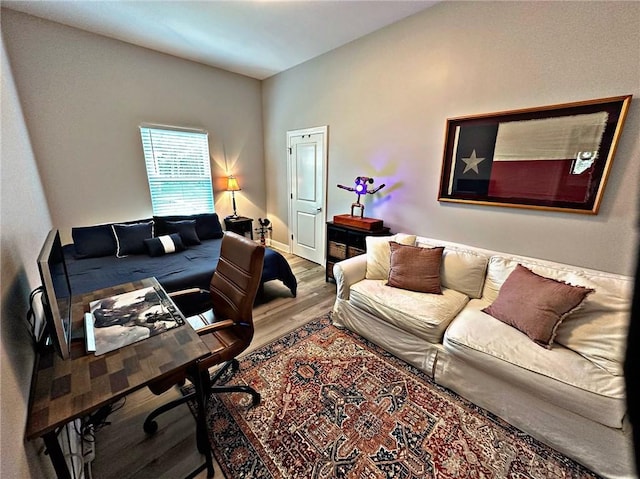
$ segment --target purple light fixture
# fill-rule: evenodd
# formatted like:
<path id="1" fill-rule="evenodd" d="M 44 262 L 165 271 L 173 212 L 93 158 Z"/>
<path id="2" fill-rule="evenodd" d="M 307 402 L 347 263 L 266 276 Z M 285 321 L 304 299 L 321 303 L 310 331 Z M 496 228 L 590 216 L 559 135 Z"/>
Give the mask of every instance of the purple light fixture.
<path id="1" fill-rule="evenodd" d="M 385 187 L 385 183 L 371 190 L 368 189 L 368 184 L 373 184 L 375 180 L 371 177 L 359 176 L 355 180 L 355 187 L 350 187 L 338 184 L 339 188 L 354 192 L 357 194 L 357 201 L 351 205 L 351 216 L 354 216 L 354 208 L 360 208 L 360 217 L 363 218 L 364 216 L 364 205 L 360 203 L 360 196 L 368 193 L 373 194 Z"/>

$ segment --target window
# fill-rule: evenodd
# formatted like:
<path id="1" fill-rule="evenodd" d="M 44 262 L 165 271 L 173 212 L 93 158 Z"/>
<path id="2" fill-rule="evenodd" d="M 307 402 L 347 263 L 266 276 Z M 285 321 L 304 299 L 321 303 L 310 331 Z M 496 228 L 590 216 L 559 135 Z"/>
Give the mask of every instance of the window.
<path id="1" fill-rule="evenodd" d="M 214 207 L 208 144 L 208 133 L 204 131 L 151 125 L 140 125 L 140 131 L 152 204 L 153 214 L 157 216 L 172 215 L 180 215 L 215 212 Z"/>

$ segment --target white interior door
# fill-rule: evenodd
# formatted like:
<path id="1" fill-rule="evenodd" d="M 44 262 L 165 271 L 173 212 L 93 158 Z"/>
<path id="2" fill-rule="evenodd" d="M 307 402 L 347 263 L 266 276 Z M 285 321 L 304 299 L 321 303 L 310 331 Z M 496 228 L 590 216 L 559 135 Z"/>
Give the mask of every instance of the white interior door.
<path id="1" fill-rule="evenodd" d="M 327 126 L 322 127 L 291 131 L 287 132 L 287 143 L 289 155 L 289 166 L 290 204 L 289 208 L 290 240 L 290 245 L 292 253 L 322 265 L 324 259 L 325 249 L 325 228 L 327 144 Z"/>

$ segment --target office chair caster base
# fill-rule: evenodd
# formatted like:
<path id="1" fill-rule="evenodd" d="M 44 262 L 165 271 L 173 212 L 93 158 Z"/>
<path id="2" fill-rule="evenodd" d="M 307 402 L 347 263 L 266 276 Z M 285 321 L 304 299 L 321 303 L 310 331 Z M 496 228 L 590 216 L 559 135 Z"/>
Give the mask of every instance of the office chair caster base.
<path id="1" fill-rule="evenodd" d="M 158 428 L 158 423 L 154 420 L 150 420 L 152 421 L 145 420 L 143 427 L 144 432 L 149 435 L 153 435 L 157 432 Z"/>
<path id="2" fill-rule="evenodd" d="M 172 409 L 177 406 L 186 402 L 194 397 L 194 392 L 187 395 L 172 401 L 157 408 L 148 415 L 143 424 L 143 429 L 147 434 L 152 435 L 156 433 L 158 429 L 158 424 L 154 419 L 163 413 Z"/>
<path id="3" fill-rule="evenodd" d="M 215 385 L 223 385 L 227 383 L 234 375 L 239 369 L 239 361 L 235 358 L 223 364 L 215 373 L 210 376 L 210 384 Z"/>

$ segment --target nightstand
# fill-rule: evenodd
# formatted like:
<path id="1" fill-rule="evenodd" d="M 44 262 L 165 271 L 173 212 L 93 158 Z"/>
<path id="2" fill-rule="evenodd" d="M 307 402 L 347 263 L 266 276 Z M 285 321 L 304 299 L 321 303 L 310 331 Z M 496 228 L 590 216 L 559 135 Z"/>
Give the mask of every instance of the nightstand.
<path id="1" fill-rule="evenodd" d="M 253 230 L 252 225 L 253 219 L 251 218 L 239 216 L 237 217 L 229 216 L 224 219 L 225 226 L 225 230 L 234 232 L 243 236 L 249 236 L 253 241 Z"/>

